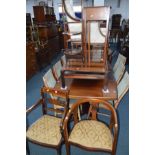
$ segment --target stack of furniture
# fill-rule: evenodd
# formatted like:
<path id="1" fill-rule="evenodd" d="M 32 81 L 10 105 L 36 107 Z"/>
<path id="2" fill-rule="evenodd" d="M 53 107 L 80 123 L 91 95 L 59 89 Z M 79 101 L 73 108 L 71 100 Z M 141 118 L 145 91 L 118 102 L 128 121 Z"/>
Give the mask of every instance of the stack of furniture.
<path id="1" fill-rule="evenodd" d="M 34 25 L 38 32 L 40 43 L 41 47 L 40 47 L 38 52 L 37 55 L 40 66 L 40 68 L 42 68 L 51 62 L 52 58 L 56 53 L 57 52 L 59 52 L 61 47 L 59 45 L 59 37 L 58 32 L 55 15 L 54 16 L 54 11 L 53 7 L 45 6 L 33 6 L 34 16 Z"/>
<path id="2" fill-rule="evenodd" d="M 26 49 L 27 53 L 26 52 L 27 60 L 27 70 L 26 74 L 28 80 L 30 78 L 39 70 L 40 70 L 46 66 L 51 63 L 52 59 L 56 53 L 60 52 L 63 47 L 63 41 L 62 32 L 58 27 L 56 19 L 54 12 L 54 8 L 53 7 L 45 6 L 33 6 L 34 16 L 33 20 L 31 20 L 31 14 L 29 13 L 26 14 L 26 38 L 27 44 L 26 42 L 27 50 Z"/>
<path id="3" fill-rule="evenodd" d="M 67 56 L 67 61 L 66 65 L 63 69 L 62 74 L 62 87 L 65 88 L 65 80 L 63 80 L 67 78 L 88 79 L 103 79 L 108 70 L 107 54 L 108 44 L 108 28 L 110 11 L 110 7 L 107 7 L 101 6 L 99 7 L 84 7 L 82 11 L 82 47 L 81 49 L 67 50 L 65 52 L 66 58 Z"/>

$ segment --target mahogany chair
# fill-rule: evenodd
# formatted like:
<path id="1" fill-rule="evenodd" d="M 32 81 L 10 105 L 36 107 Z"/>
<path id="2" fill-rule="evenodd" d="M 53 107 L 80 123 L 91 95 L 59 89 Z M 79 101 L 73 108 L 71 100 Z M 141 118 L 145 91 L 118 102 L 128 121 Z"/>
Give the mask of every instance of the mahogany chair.
<path id="1" fill-rule="evenodd" d="M 61 146 L 64 140 L 63 137 L 63 122 L 66 114 L 68 110 L 68 93 L 67 91 L 57 90 L 50 88 L 43 87 L 41 90 L 41 99 L 35 104 L 26 110 L 26 113 L 27 115 L 37 108 L 37 107 L 42 106 L 42 109 L 43 115 L 38 119 L 31 125 L 27 128 L 26 137 L 28 143 L 29 140 L 29 142 L 46 147 L 53 148 L 57 150 L 57 155 L 60 155 L 61 153 Z M 56 99 L 49 97 L 48 98 L 48 94 L 52 94 L 53 96 L 57 95 L 56 96 L 64 98 L 64 101 L 60 101 Z M 60 110 L 53 108 L 53 105 L 58 105 L 62 107 L 64 107 Z M 58 112 L 60 116 L 56 116 L 55 117 L 54 112 Z"/>
<path id="2" fill-rule="evenodd" d="M 96 64 L 101 63 L 101 66 L 105 67 L 107 64 L 108 43 L 109 29 L 109 23 L 110 11 L 110 7 L 102 6 L 98 7 L 88 7 L 84 8 L 82 13 L 83 13 L 82 33 L 83 49 L 85 57 L 85 61 L 89 67 L 90 66 Z"/>
<path id="3" fill-rule="evenodd" d="M 120 102 L 123 97 L 127 92 L 129 89 L 129 75 L 127 71 L 126 71 L 124 75 L 123 76 L 123 77 L 117 87 L 118 94 L 118 98 L 115 102 L 114 100 L 114 105 L 115 109 L 117 109 Z"/>
<path id="4" fill-rule="evenodd" d="M 108 101 L 111 105 L 113 105 L 114 108 L 117 109 L 119 105 L 120 102 L 126 93 L 128 92 L 129 88 L 129 75 L 127 71 L 126 71 L 124 75 L 123 76 L 123 77 L 117 86 L 118 95 L 118 99 L 113 101 L 112 100 Z M 102 104 L 100 104 L 99 107 L 102 108 Z M 91 108 L 90 110 L 89 114 L 91 112 Z"/>
<path id="5" fill-rule="evenodd" d="M 77 58 L 82 59 L 81 53 L 81 51 L 82 53 L 81 48 L 75 48 L 74 48 L 73 44 L 75 44 L 76 46 L 79 45 L 81 46 L 81 37 L 82 27 L 81 18 L 80 20 L 77 16 L 76 18 L 73 8 L 73 0 L 62 0 L 62 2 L 64 10 L 66 17 L 67 22 L 65 24 L 68 29 L 66 31 L 65 29 L 64 35 L 69 35 L 71 39 L 67 40 L 67 45 L 69 41 L 71 44 L 71 49 L 65 49 L 64 54 L 66 55 L 67 59 L 72 59 L 76 57 Z M 81 6 L 82 8 L 82 3 Z"/>
<path id="6" fill-rule="evenodd" d="M 47 71 L 43 77 L 44 86 L 47 88 L 52 88 L 53 90 L 57 82 L 60 82 L 59 79 L 60 81 L 59 77 L 60 76 L 61 72 L 60 73 L 61 69 L 58 67 L 61 67 L 60 61 L 59 60 L 56 64 L 55 68 L 53 69 L 52 67 L 52 70 L 50 69 Z M 60 97 L 52 96 L 54 95 L 50 94 L 51 99 L 56 99 L 61 102 L 62 101 L 64 101 L 64 99 Z M 68 99 L 69 105 L 69 107 L 71 107 L 75 101 L 74 99 Z M 59 109 L 63 108 L 59 105 L 54 105 L 54 108 L 59 110 Z M 80 107 L 78 110 L 78 116 L 80 120 Z M 55 115 L 60 114 L 57 112 L 55 112 Z M 52 73 L 55 72 L 55 74 Z M 57 75 L 59 75 L 58 77 Z M 54 77 L 56 76 L 56 78 Z"/>
<path id="7" fill-rule="evenodd" d="M 49 69 L 45 74 L 43 77 L 44 86 L 47 88 L 52 88 L 52 90 L 55 86 L 57 82 L 55 78 L 51 69 Z M 60 102 L 63 101 L 63 98 L 60 97 L 56 97 L 52 95 L 52 92 L 50 95 L 51 99 L 56 99 L 60 101 Z M 54 108 L 57 109 L 61 109 L 62 107 L 58 105 L 54 105 Z M 56 111 L 55 114 L 56 115 L 57 115 Z"/>
<path id="8" fill-rule="evenodd" d="M 106 101 L 99 99 L 95 99 L 91 98 L 93 99 L 82 99 L 77 101 L 71 108 L 68 112 L 65 118 L 64 125 L 64 135 L 67 155 L 70 155 L 70 146 L 72 145 L 91 151 L 102 151 L 112 153 L 110 154 L 115 155 L 116 149 L 118 132 L 118 128 L 117 115 L 115 109 Z M 78 120 L 77 113 L 78 107 L 87 103 L 87 102 L 91 102 L 93 106 L 93 112 L 92 117 L 89 117 L 89 119 L 79 120 L 81 121 Z M 98 105 L 103 103 L 103 107 L 107 110 L 111 112 L 110 123 L 107 125 L 105 122 L 97 120 L 97 113 Z M 70 119 L 73 115 L 74 120 L 74 124 L 69 133 L 68 129 Z"/>
<path id="9" fill-rule="evenodd" d="M 65 85 L 65 78 L 70 78 L 91 79 L 103 79 L 107 73 L 108 71 L 107 53 L 108 45 L 108 33 L 109 33 L 108 29 L 110 12 L 110 7 L 102 6 L 98 6 L 100 7 L 84 7 L 82 13 L 82 45 L 81 60 L 79 60 L 77 56 L 76 56 L 74 60 L 69 60 L 67 61 L 67 65 L 64 69 L 63 67 L 62 78 L 62 86 L 64 89 Z"/>
<path id="10" fill-rule="evenodd" d="M 114 63 L 113 71 L 115 72 L 119 65 L 119 63 L 121 63 L 125 65 L 126 61 L 126 57 L 119 53 L 118 57 L 115 64 Z"/>

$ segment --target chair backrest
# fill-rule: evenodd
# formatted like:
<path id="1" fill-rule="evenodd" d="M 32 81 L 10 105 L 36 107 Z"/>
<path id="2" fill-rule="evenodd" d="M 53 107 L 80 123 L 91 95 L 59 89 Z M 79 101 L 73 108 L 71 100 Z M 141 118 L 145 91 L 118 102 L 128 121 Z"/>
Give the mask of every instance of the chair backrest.
<path id="1" fill-rule="evenodd" d="M 117 85 L 120 81 L 124 73 L 125 69 L 125 65 L 120 62 L 115 72 L 114 71 L 114 76 L 117 83 Z"/>
<path id="2" fill-rule="evenodd" d="M 108 30 L 110 11 L 110 7 L 102 6 L 98 6 L 100 7 L 84 7 L 83 10 L 82 15 L 83 13 L 82 20 L 82 35 L 83 49 L 85 57 L 85 62 L 87 59 L 88 65 L 89 65 L 91 61 L 94 61 L 93 53 L 94 53 L 95 51 L 95 55 L 98 55 L 102 57 L 99 57 L 98 60 L 94 60 L 96 61 L 103 62 L 103 66 L 105 66 L 107 62 L 107 56 L 108 38 Z M 102 46 L 101 47 L 103 53 L 99 54 L 96 52 L 100 52 L 102 51 L 97 51 L 95 50 L 94 52 L 92 51 L 90 52 L 91 47 L 89 47 L 93 44 Z"/>
<path id="3" fill-rule="evenodd" d="M 52 115 L 50 114 L 57 116 L 57 115 L 61 116 L 65 114 L 63 113 L 67 113 L 68 107 L 69 109 L 68 91 L 56 90 L 52 88 L 42 87 L 41 89 L 42 103 L 43 101 L 42 108 L 44 114 L 48 114 Z M 60 97 L 65 99 L 62 101 L 58 100 L 59 96 Z M 52 98 L 48 95 L 56 96 L 53 98 Z M 58 107 L 60 108 L 55 108 Z"/>
<path id="4" fill-rule="evenodd" d="M 56 81 L 52 73 L 52 71 L 50 68 L 45 74 L 43 77 L 43 81 L 45 86 L 47 87 L 54 88 L 54 87 L 56 83 Z"/>
<path id="5" fill-rule="evenodd" d="M 78 19 L 75 15 L 73 8 L 73 0 L 62 0 L 62 1 L 64 8 L 64 12 L 65 10 L 66 17 L 68 24 L 69 32 L 72 33 L 78 33 L 82 31 L 82 26 L 80 20 L 81 19 Z M 78 22 L 80 23 L 77 23 Z"/>
<path id="6" fill-rule="evenodd" d="M 114 73 L 119 65 L 119 63 L 121 63 L 125 65 L 126 61 L 126 57 L 119 53 L 118 57 L 115 64 L 113 68 Z"/>
<path id="7" fill-rule="evenodd" d="M 61 61 L 60 59 L 53 67 L 52 69 L 55 75 L 57 81 L 58 81 L 61 75 L 62 66 Z"/>
<path id="8" fill-rule="evenodd" d="M 129 88 L 129 75 L 127 71 L 126 71 L 123 77 L 117 87 L 118 95 L 118 100 L 115 101 L 115 108 L 117 109 L 118 106 L 121 100 L 128 90 Z"/>
<path id="9" fill-rule="evenodd" d="M 53 89 L 55 86 L 57 81 L 55 79 L 51 69 L 49 69 L 45 74 L 43 77 L 43 81 L 45 86 L 44 90 L 46 87 L 46 89 L 50 89 L 48 88 Z M 52 93 L 49 93 L 51 100 L 55 100 L 52 102 L 56 102 L 58 101 L 54 101 L 58 99 L 58 97 L 54 96 L 53 95 L 53 90 Z M 62 108 L 59 104 L 55 104 L 54 107 L 54 109 L 58 109 L 58 112 L 60 108 Z M 60 113 L 57 113 L 59 112 L 55 113 L 55 115 Z M 59 63 L 58 64 L 59 66 Z"/>

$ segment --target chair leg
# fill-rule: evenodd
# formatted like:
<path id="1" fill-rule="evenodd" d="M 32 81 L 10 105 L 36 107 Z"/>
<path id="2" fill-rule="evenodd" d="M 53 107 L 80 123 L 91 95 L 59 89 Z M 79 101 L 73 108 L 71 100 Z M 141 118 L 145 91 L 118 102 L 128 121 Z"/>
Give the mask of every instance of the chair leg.
<path id="1" fill-rule="evenodd" d="M 28 141 L 26 141 L 26 151 L 28 155 L 30 155 L 30 151 L 28 143 Z"/>
<path id="2" fill-rule="evenodd" d="M 61 148 L 58 148 L 57 151 L 57 155 L 61 155 Z"/>
<path id="3" fill-rule="evenodd" d="M 65 143 L 66 147 L 66 155 L 70 155 L 70 145 L 67 143 Z"/>

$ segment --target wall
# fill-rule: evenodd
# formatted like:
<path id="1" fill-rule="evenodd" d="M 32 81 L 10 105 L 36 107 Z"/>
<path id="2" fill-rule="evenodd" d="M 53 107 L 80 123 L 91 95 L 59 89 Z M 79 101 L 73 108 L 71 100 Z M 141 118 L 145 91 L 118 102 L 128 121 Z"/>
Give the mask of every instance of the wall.
<path id="1" fill-rule="evenodd" d="M 118 9 L 117 5 L 117 1 L 119 0 L 94 0 L 95 5 L 101 5 L 105 4 L 106 5 L 110 5 L 112 7 L 111 12 L 111 17 L 113 13 L 114 14 L 121 14 L 122 16 L 122 20 L 123 18 L 128 19 L 129 17 L 129 0 L 120 0 L 120 6 Z M 44 1 L 48 3 L 49 6 L 52 6 L 52 0 L 27 0 L 26 3 L 26 11 L 27 13 L 31 13 L 31 16 L 34 17 L 33 12 L 33 7 L 31 6 L 37 5 L 40 1 Z M 53 0 L 55 13 L 56 14 L 56 18 L 59 19 L 58 8 L 58 4 L 61 3 L 61 0 Z M 85 0 L 84 3 L 88 2 L 87 3 L 87 5 L 90 3 L 92 3 L 92 0 L 87 1 Z M 74 3 L 78 3 L 80 1 L 78 0 L 73 0 L 76 2 Z"/>
<path id="2" fill-rule="evenodd" d="M 104 0 L 94 0 L 94 6 L 104 6 Z"/>
<path id="3" fill-rule="evenodd" d="M 34 17 L 33 11 L 33 7 L 31 7 L 35 5 L 35 4 L 34 0 L 27 0 L 26 3 L 26 13 L 31 13 L 31 17 Z"/>
<path id="4" fill-rule="evenodd" d="M 125 19 L 129 19 L 129 0 L 120 0 L 120 7 L 117 6 L 117 4 L 118 0 L 105 0 L 105 6 L 109 6 L 110 5 L 112 7 L 111 12 L 111 17 L 113 13 L 114 14 L 121 14 L 122 15 L 122 19 L 125 18 Z"/>

